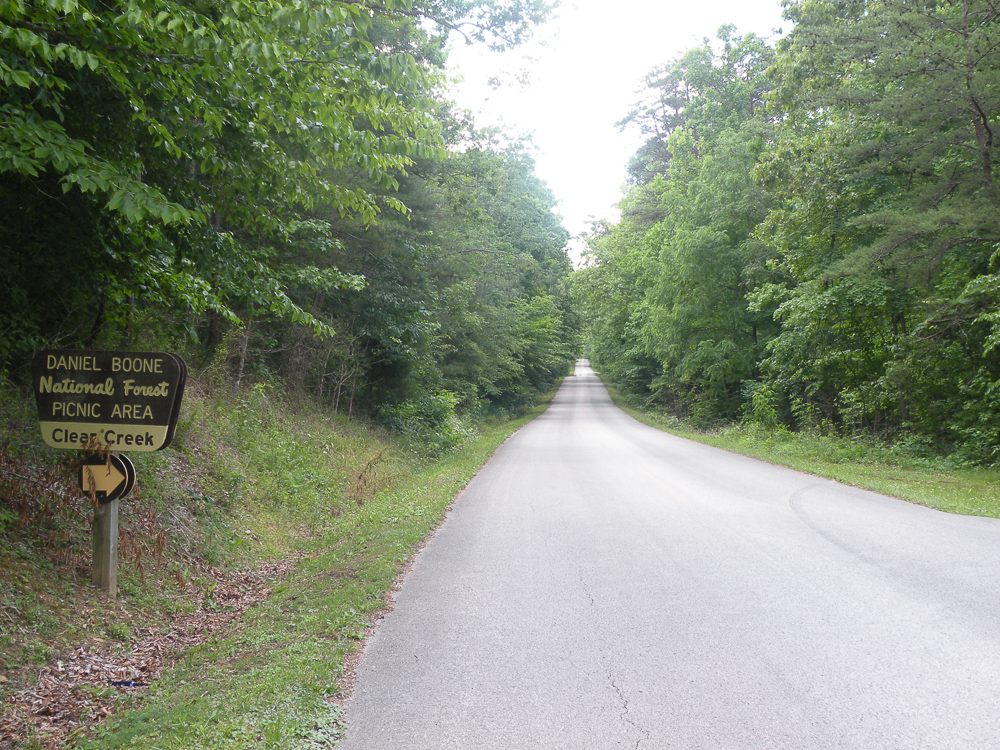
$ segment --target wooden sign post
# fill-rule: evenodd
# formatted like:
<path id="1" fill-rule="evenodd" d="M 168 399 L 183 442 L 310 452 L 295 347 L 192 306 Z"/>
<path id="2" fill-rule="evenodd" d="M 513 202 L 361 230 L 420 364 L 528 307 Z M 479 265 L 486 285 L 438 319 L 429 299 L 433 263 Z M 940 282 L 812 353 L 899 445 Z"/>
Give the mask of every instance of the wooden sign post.
<path id="1" fill-rule="evenodd" d="M 97 506 L 93 523 L 92 562 L 92 582 L 99 588 L 107 592 L 114 598 L 117 593 L 118 534 L 118 506 L 120 502 L 116 499 L 107 503 L 101 503 Z"/>
<path id="2" fill-rule="evenodd" d="M 92 529 L 92 580 L 95 585 L 115 597 L 117 589 L 118 533 L 118 499 L 127 496 L 135 484 L 135 467 L 126 456 L 110 452 L 105 459 L 99 455 L 87 458 L 81 467 L 80 487 L 85 496 L 91 497 L 97 502 Z"/>
<path id="3" fill-rule="evenodd" d="M 93 535 L 92 580 L 113 597 L 117 594 L 118 525 L 118 501 L 131 491 L 135 483 L 135 469 L 130 460 L 118 453 L 127 451 L 150 452 L 168 447 L 174 435 L 188 368 L 180 357 L 167 353 L 46 350 L 35 356 L 32 369 L 42 437 L 49 446 L 61 449 L 79 449 L 87 454 L 81 469 L 79 485 L 82 492 L 96 501 Z"/>

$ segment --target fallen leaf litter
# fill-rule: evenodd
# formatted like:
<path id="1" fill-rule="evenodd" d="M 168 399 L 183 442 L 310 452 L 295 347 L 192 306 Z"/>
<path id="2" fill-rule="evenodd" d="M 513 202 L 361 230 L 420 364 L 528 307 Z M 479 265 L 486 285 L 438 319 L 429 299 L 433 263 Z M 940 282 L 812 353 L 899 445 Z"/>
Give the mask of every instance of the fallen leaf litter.
<path id="1" fill-rule="evenodd" d="M 265 582 L 287 576 L 296 564 L 296 560 L 266 565 L 257 570 L 226 575 L 210 567 L 205 572 L 214 582 L 210 594 L 200 593 L 196 602 L 200 606 L 193 613 L 174 616 L 166 627 L 144 629 L 127 653 L 120 653 L 99 639 L 64 654 L 39 670 L 37 684 L 12 694 L 5 705 L 0 707 L 0 750 L 13 750 L 22 746 L 30 738 L 47 750 L 63 748 L 74 738 L 88 733 L 114 713 L 122 694 L 140 694 L 187 649 L 206 642 L 242 616 L 247 610 L 263 601 L 271 593 Z"/>

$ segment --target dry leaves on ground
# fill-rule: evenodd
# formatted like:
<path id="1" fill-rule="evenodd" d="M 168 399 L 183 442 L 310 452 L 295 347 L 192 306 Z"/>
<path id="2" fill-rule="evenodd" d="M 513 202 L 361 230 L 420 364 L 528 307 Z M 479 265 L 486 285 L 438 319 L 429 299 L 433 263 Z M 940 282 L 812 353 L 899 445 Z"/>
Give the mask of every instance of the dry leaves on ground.
<path id="1" fill-rule="evenodd" d="M 267 565 L 254 571 L 225 575 L 211 567 L 203 572 L 215 582 L 209 591 L 192 594 L 198 607 L 194 613 L 174 616 L 166 627 L 144 629 L 126 650 L 97 642 L 80 647 L 42 668 L 36 685 L 11 695 L 8 704 L 0 707 L 0 750 L 15 750 L 31 738 L 47 749 L 64 748 L 74 736 L 84 735 L 112 715 L 123 693 L 140 693 L 187 649 L 205 642 L 224 630 L 250 608 L 264 600 L 271 593 L 266 583 L 288 575 L 297 563 L 293 560 Z"/>

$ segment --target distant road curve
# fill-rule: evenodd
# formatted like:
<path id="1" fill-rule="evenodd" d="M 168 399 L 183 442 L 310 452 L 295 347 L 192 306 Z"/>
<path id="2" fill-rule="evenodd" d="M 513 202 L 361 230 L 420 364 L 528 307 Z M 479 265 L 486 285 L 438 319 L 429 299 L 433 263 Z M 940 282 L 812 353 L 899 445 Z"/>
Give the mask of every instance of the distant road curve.
<path id="1" fill-rule="evenodd" d="M 954 516 L 713 449 L 645 427 L 615 408 L 585 360 L 580 360 L 547 412 L 507 441 L 460 497 L 448 519 L 417 559 L 389 613 L 366 646 L 346 714 L 349 729 L 340 750 L 525 750 L 759 748 L 960 749 L 1000 747 L 1000 521 Z"/>

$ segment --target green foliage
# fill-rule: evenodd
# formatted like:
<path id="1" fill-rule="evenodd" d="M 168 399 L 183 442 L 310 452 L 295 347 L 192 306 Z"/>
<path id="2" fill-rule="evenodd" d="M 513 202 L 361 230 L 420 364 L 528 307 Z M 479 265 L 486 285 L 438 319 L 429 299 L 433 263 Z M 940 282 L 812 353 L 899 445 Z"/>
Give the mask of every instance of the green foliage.
<path id="1" fill-rule="evenodd" d="M 18 361 L 44 341 L 83 343 L 95 338 L 120 303 L 175 307 L 180 314 L 213 311 L 229 318 L 242 317 L 247 306 L 330 334 L 318 319 L 291 298 L 282 266 L 306 249 L 299 230 L 317 206 L 371 225 L 384 209 L 407 210 L 390 192 L 417 159 L 441 159 L 445 153 L 436 115 L 443 37 L 418 19 L 432 16 L 447 28 L 469 24 L 477 38 L 519 39 L 547 10 L 539 2 L 505 4 L 503 11 L 476 3 L 380 4 L 289 2 L 209 4 L 155 3 L 96 4 L 84 0 L 64 3 L 9 3 L 0 10 L 0 118 L 0 200 L 15 208 L 0 235 L 9 284 L 16 294 L 0 325 L 7 343 L 0 356 Z M 80 290 L 48 316 L 30 312 L 57 289 Z M 56 260 L 41 286 L 35 264 L 39 258 Z M 313 224 L 314 232 L 329 237 L 329 228 Z M 329 259 L 317 269 L 330 273 Z"/>
<path id="2" fill-rule="evenodd" d="M 35 346 L 28 333 L 86 343 L 104 324 L 108 308 L 138 298 L 148 307 L 174 306 L 181 312 L 215 310 L 234 317 L 239 306 L 251 303 L 299 324 L 317 326 L 313 316 L 291 301 L 275 278 L 275 264 L 286 238 L 310 207 L 321 204 L 374 221 L 381 201 L 368 190 L 330 178 L 330 170 L 350 166 L 378 185 L 391 186 L 415 158 L 441 153 L 429 90 L 437 83 L 436 73 L 410 55 L 389 49 L 378 55 L 369 37 L 376 32 L 374 17 L 355 4 L 128 4 L 120 6 L 74 2 L 36 5 L 11 2 L 0 16 L 0 75 L 9 85 L 0 103 L 5 126 L 0 137 L 0 192 L 6 203 L 17 203 L 19 221 L 8 224 L 2 244 L 22 306 L 35 307 L 56 288 L 78 289 L 89 305 L 66 304 L 55 315 L 99 319 L 74 330 L 53 330 L 54 324 L 9 311 L 13 356 Z M 62 257 L 42 288 L 35 283 L 35 259 Z M 65 216 L 61 202 L 68 201 L 76 215 Z"/>
<path id="3" fill-rule="evenodd" d="M 993 175 L 1000 118 L 1000 15 L 990 2 L 801 1 L 786 4 L 794 29 L 773 48 L 724 26 L 716 43 L 707 43 L 649 74 L 647 95 L 622 123 L 637 127 L 650 138 L 632 162 L 633 183 L 623 201 L 623 220 L 592 237 L 592 264 L 574 284 L 592 322 L 589 336 L 595 362 L 625 390 L 707 425 L 740 417 L 751 424 L 774 422 L 823 434 L 869 434 L 992 465 L 1000 456 L 1000 424 L 996 398 L 1000 369 L 996 353 L 999 296 L 996 269 L 998 196 Z"/>
<path id="4" fill-rule="evenodd" d="M 784 324 L 766 365 L 783 389 L 795 399 L 814 401 L 827 420 L 891 435 L 912 428 L 934 439 L 941 450 L 969 451 L 985 461 L 1000 432 L 987 437 L 996 410 L 986 395 L 997 374 L 984 339 L 990 304 L 984 275 L 998 238 L 986 216 L 996 208 L 991 129 L 1000 109 L 996 84 L 1000 60 L 993 51 L 998 19 L 994 10 L 982 3 L 917 5 L 867 4 L 795 3 L 788 8 L 796 30 L 781 43 L 774 101 L 788 111 L 777 145 L 761 173 L 781 206 L 767 221 L 766 233 L 780 248 L 785 269 L 797 284 L 788 287 L 778 310 Z M 845 36 L 837 19 L 851 19 L 853 33 Z M 837 75 L 815 75 L 819 69 L 843 71 Z"/>
<path id="5" fill-rule="evenodd" d="M 455 395 L 445 390 L 435 393 L 424 393 L 419 399 L 382 407 L 379 415 L 382 422 L 395 431 L 413 440 L 415 446 L 421 451 L 430 455 L 439 456 L 461 445 L 471 434 L 470 430 L 461 423 L 455 412 L 458 400 Z"/>
<path id="6" fill-rule="evenodd" d="M 566 371 L 576 354 L 576 331 L 566 289 L 568 236 L 553 213 L 554 198 L 536 176 L 526 148 L 477 131 L 441 101 L 446 37 L 452 30 L 499 47 L 520 42 L 550 9 L 539 0 L 358 3 L 350 2 L 114 3 L 74 1 L 0 5 L 0 202 L 8 208 L 0 225 L 0 366 L 23 380 L 31 354 L 47 346 L 126 348 L 188 348 L 241 387 L 277 375 L 293 390 L 352 414 L 403 413 L 409 409 L 443 428 L 457 419 L 524 405 Z M 431 409 L 426 402 L 453 393 Z"/>
<path id="7" fill-rule="evenodd" d="M 743 422 L 773 429 L 779 429 L 783 427 L 778 410 L 776 393 L 769 384 L 752 381 L 745 381 L 743 386 L 745 402 Z"/>
<path id="8" fill-rule="evenodd" d="M 593 268 L 586 270 L 584 300 L 593 307 L 595 361 L 627 389 L 670 405 L 681 413 L 696 414 L 705 422 L 738 416 L 742 380 L 755 377 L 762 345 L 775 327 L 768 311 L 749 307 L 746 295 L 775 276 L 768 266 L 770 249 L 753 234 L 769 208 L 769 197 L 750 178 L 772 127 L 762 116 L 763 72 L 774 53 L 756 37 L 734 38 L 730 27 L 720 30 L 721 53 L 707 43 L 687 53 L 676 64 L 651 73 L 649 102 L 627 120 L 652 136 L 642 158 L 648 161 L 623 205 L 623 222 L 593 241 Z M 599 330 L 610 323 L 614 333 Z"/>
<path id="9" fill-rule="evenodd" d="M 533 164 L 520 144 L 498 145 L 482 134 L 462 129 L 452 121 L 448 129 L 455 131 L 456 151 L 443 163 L 422 162 L 419 170 L 401 180 L 399 195 L 413 210 L 409 217 L 386 217 L 378 226 L 366 228 L 342 219 L 333 224 L 347 250 L 338 257 L 338 267 L 366 279 L 365 287 L 356 294 L 326 301 L 322 310 L 338 331 L 332 342 L 343 351 L 354 351 L 357 381 L 345 383 L 351 403 L 381 414 L 396 427 L 413 420 L 398 410 L 425 412 L 425 399 L 446 392 L 455 396 L 452 411 L 464 418 L 524 406 L 566 372 L 577 354 L 577 322 L 570 309 L 567 280 L 571 269 L 565 247 L 568 236 L 553 213 L 554 198 L 533 173 Z M 338 376 L 333 366 L 346 373 L 348 363 L 341 360 L 324 365 L 334 382 Z M 371 384 L 367 394 L 356 387 L 358 380 Z"/>

